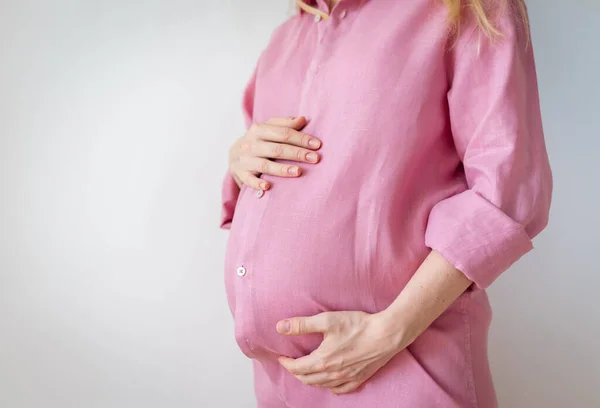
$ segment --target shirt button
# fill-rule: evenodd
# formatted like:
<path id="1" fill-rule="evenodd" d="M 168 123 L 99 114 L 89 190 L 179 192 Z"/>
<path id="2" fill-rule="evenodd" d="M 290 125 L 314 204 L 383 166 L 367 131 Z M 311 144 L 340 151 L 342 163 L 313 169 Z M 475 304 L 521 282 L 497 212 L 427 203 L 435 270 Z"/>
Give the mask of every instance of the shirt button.
<path id="1" fill-rule="evenodd" d="M 244 276 L 246 275 L 246 271 L 245 267 L 241 266 L 237 268 L 237 275 L 240 276 Z"/>
<path id="2" fill-rule="evenodd" d="M 264 195 L 264 191 L 261 189 L 257 191 L 256 194 L 258 198 L 262 197 Z"/>
<path id="3" fill-rule="evenodd" d="M 316 22 L 319 22 L 321 20 L 321 16 L 320 14 L 316 14 L 314 18 L 315 23 Z"/>
<path id="4" fill-rule="evenodd" d="M 340 19 L 343 19 L 346 15 L 346 10 L 342 10 L 340 14 Z"/>

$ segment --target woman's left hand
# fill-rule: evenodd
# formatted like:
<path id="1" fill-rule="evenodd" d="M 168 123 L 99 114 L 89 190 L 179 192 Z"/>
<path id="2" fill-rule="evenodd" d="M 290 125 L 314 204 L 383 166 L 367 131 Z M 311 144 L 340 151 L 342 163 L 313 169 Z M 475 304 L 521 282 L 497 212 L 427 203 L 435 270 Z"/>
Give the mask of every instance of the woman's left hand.
<path id="1" fill-rule="evenodd" d="M 311 333 L 321 333 L 325 336 L 319 347 L 308 355 L 296 359 L 283 356 L 279 357 L 279 362 L 285 369 L 305 384 L 329 388 L 333 394 L 347 393 L 355 390 L 372 376 L 394 356 L 408 345 L 403 334 L 397 331 L 393 332 L 386 323 L 383 313 L 370 314 L 360 311 L 341 311 L 339 312 L 325 312 L 309 317 L 295 317 L 278 322 L 277 331 L 282 334 L 295 336 Z"/>

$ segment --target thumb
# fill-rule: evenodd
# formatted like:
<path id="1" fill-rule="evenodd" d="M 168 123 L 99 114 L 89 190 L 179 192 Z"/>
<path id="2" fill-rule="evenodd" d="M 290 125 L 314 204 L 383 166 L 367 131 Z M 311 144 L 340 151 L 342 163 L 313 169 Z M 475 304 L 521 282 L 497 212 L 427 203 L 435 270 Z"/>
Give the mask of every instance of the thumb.
<path id="1" fill-rule="evenodd" d="M 313 316 L 303 317 L 296 317 L 279 321 L 276 327 L 278 332 L 282 334 L 294 336 L 312 333 L 325 333 L 329 330 L 330 324 L 330 320 L 327 314 L 321 313 Z"/>

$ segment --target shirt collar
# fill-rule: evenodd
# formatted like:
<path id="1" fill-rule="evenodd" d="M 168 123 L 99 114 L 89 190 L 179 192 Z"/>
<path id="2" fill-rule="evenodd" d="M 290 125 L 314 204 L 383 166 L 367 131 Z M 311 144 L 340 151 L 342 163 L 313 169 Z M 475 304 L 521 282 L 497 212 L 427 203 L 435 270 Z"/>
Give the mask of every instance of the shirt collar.
<path id="1" fill-rule="evenodd" d="M 306 4 L 312 7 L 316 8 L 325 13 L 328 11 L 328 6 L 326 0 L 301 0 Z M 336 11 L 339 8 L 345 8 L 356 3 L 359 5 L 363 3 L 368 0 L 340 0 L 340 3 L 336 7 Z M 304 13 L 305 12 L 302 8 L 298 8 L 300 13 Z"/>

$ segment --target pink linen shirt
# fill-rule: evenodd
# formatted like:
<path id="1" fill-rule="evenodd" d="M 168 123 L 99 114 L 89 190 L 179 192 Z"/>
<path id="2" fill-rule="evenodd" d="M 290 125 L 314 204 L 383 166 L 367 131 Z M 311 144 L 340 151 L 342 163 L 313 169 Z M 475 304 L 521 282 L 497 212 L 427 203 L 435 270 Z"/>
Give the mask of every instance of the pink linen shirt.
<path id="1" fill-rule="evenodd" d="M 532 240 L 547 224 L 552 192 L 552 176 L 544 141 L 533 52 L 528 36 L 513 9 L 499 15 L 498 27 L 504 35 L 491 44 L 477 29 L 473 15 L 466 15 L 455 44 L 447 35 L 446 10 L 442 1 L 343 0 L 332 10 L 330 19 L 318 19 L 302 11 L 277 27 L 262 53 L 242 98 L 246 127 L 280 116 L 306 116 L 309 122 L 302 131 L 322 140 L 318 164 L 301 164 L 304 174 L 294 179 L 261 174 L 273 186 L 262 194 L 245 185 L 239 189 L 228 171 L 223 179 L 221 228 L 230 229 L 224 266 L 227 298 L 235 323 L 235 338 L 243 353 L 255 361 L 257 398 L 267 406 L 296 407 L 494 407 L 496 403 L 486 355 L 487 331 L 491 316 L 485 289 L 515 261 L 532 249 Z M 400 353 L 353 395 L 332 396 L 324 389 L 304 385 L 280 367 L 275 358 L 280 355 L 298 357 L 312 352 L 322 340 L 319 335 L 288 337 L 276 333 L 275 325 L 279 319 L 334 310 L 382 311 L 396 298 L 431 249 L 435 249 L 475 283 L 404 352 Z M 327 12 L 325 1 L 318 0 L 314 6 Z"/>

